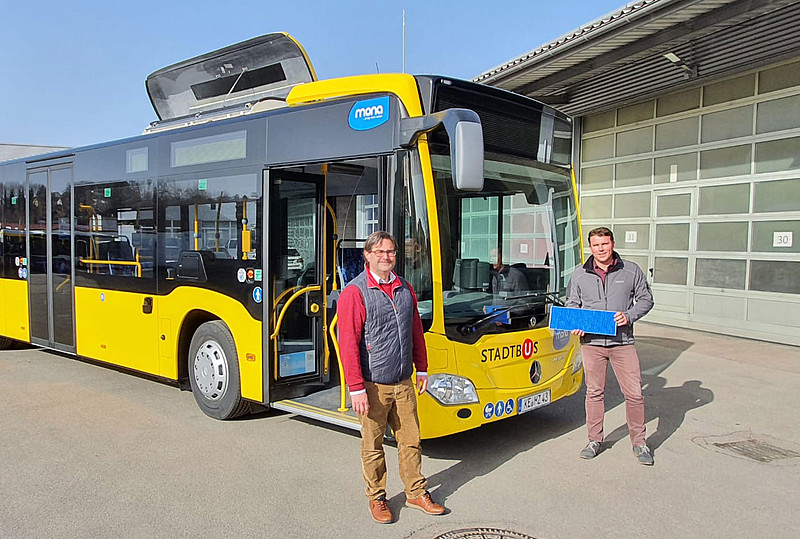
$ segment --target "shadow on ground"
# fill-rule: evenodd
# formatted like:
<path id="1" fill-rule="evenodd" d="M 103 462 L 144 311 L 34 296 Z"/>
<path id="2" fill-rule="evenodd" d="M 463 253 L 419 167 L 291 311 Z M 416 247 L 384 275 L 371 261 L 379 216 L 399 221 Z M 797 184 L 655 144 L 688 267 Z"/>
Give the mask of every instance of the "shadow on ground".
<path id="1" fill-rule="evenodd" d="M 455 464 L 429 477 L 429 489 L 435 490 L 437 501 L 443 502 L 460 488 L 474 479 L 488 474 L 520 453 L 530 450 L 545 441 L 585 428 L 585 413 L 584 408 L 585 388 L 579 392 L 542 409 L 445 438 L 423 441 L 423 453 L 432 458 L 458 460 Z M 652 449 L 658 448 L 680 428 L 688 411 L 710 403 L 713 399 L 713 391 L 702 386 L 702 380 L 688 380 L 677 386 L 667 386 L 662 373 L 680 357 L 693 343 L 685 340 L 651 337 L 636 338 L 642 368 L 647 422 L 658 419 L 656 431 L 649 434 L 648 443 Z M 607 378 L 606 411 L 624 404 L 624 399 L 612 371 Z M 606 436 L 610 446 L 627 436 L 627 426 L 623 423 Z M 583 445 L 583 435 L 581 441 L 575 448 L 575 459 Z M 402 493 L 390 502 L 403 504 Z"/>

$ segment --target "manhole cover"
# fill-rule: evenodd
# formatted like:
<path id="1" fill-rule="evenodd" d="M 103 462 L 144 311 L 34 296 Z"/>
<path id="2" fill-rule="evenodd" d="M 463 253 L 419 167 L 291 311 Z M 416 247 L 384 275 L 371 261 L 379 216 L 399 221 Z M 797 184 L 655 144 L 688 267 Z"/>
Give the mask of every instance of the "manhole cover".
<path id="1" fill-rule="evenodd" d="M 784 440 L 779 440 L 769 436 L 755 434 L 749 431 L 742 431 L 725 435 L 693 438 L 693 441 L 699 445 L 723 454 L 739 458 L 743 458 L 762 463 L 768 463 L 780 465 L 789 465 L 797 463 L 797 460 L 790 460 L 800 458 L 800 446 Z"/>
<path id="2" fill-rule="evenodd" d="M 750 438 L 745 440 L 729 442 L 715 443 L 713 445 L 721 449 L 761 462 L 770 462 L 783 459 L 800 457 L 800 453 L 790 450 L 781 448 L 754 438 Z"/>
<path id="3" fill-rule="evenodd" d="M 434 539 L 535 539 L 534 537 L 526 534 L 509 530 L 490 528 L 468 528 L 466 529 L 454 530 L 443 533 L 434 537 Z"/>

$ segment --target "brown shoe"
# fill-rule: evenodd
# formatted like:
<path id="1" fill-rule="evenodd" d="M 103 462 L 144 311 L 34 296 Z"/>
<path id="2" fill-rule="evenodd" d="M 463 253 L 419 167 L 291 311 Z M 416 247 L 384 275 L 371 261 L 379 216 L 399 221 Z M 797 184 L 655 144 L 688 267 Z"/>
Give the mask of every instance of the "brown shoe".
<path id="1" fill-rule="evenodd" d="M 406 502 L 406 506 L 418 509 L 430 515 L 440 515 L 446 512 L 445 507 L 434 502 L 428 492 L 425 492 L 421 497 L 415 498 L 407 498 Z"/>
<path id="2" fill-rule="evenodd" d="M 384 497 L 378 499 L 369 501 L 369 506 L 372 517 L 376 522 L 383 524 L 393 523 L 393 516 Z"/>

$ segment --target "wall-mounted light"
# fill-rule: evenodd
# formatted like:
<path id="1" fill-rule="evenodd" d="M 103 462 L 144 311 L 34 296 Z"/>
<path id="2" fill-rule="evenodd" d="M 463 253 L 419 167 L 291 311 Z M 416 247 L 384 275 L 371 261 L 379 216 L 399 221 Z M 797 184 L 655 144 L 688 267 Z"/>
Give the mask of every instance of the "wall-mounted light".
<path id="1" fill-rule="evenodd" d="M 687 79 L 697 76 L 697 67 L 683 60 L 679 56 L 672 52 L 663 53 L 663 57 L 670 61 L 672 63 L 681 68 L 684 72 L 684 78 Z"/>

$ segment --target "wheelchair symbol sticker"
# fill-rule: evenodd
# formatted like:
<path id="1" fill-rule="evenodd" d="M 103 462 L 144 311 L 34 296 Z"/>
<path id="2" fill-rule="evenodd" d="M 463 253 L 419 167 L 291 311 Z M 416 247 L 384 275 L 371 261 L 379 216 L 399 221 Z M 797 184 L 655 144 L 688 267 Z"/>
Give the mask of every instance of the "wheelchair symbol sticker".
<path id="1" fill-rule="evenodd" d="M 515 402 L 513 399 L 508 399 L 505 404 L 505 414 L 508 415 L 512 414 L 514 410 Z"/>

